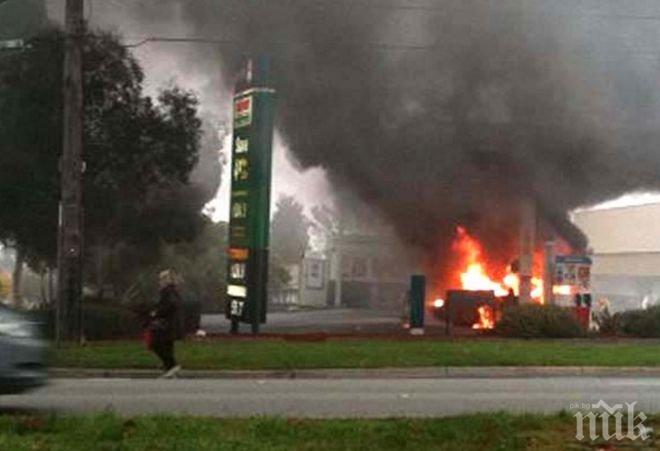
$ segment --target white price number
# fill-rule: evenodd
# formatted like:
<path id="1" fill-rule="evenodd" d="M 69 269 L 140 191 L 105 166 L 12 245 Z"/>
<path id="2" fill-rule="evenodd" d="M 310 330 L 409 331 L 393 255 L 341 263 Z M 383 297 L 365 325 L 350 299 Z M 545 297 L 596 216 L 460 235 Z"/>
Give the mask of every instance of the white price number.
<path id="1" fill-rule="evenodd" d="M 244 306 L 244 302 L 239 300 L 234 299 L 231 301 L 230 310 L 231 316 L 235 316 L 239 317 L 243 315 L 242 314 Z"/>

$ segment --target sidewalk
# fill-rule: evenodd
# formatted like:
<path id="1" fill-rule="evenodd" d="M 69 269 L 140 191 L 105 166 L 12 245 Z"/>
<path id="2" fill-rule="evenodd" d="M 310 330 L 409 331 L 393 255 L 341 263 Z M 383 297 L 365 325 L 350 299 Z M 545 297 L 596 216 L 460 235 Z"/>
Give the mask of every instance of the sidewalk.
<path id="1" fill-rule="evenodd" d="M 521 367 L 447 367 L 411 368 L 344 369 L 258 370 L 254 371 L 236 370 L 182 370 L 177 376 L 181 379 L 429 379 L 452 378 L 535 378 L 558 377 L 620 377 L 625 378 L 660 377 L 660 367 Z M 157 370 L 133 369 L 93 369 L 71 368 L 50 368 L 49 373 L 52 378 L 74 379 L 79 378 L 105 378 L 132 379 L 155 378 L 162 373 Z"/>

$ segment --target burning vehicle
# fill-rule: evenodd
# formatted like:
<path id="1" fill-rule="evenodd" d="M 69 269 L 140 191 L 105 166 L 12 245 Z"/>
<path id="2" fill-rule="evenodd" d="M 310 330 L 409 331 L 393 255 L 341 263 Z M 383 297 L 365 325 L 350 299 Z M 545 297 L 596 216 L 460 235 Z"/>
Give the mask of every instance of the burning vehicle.
<path id="1" fill-rule="evenodd" d="M 495 324 L 495 316 L 497 308 L 497 299 L 492 291 L 449 290 L 448 289 L 446 300 L 442 299 L 441 302 L 434 302 L 434 314 L 439 319 L 457 326 L 468 327 L 479 326 L 485 328 L 492 328 Z"/>
<path id="2" fill-rule="evenodd" d="M 459 226 L 456 230 L 451 249 L 454 256 L 454 263 L 449 272 L 449 286 L 444 297 L 436 297 L 430 307 L 436 318 L 454 326 L 467 327 L 478 330 L 489 330 L 494 328 L 504 309 L 517 305 L 520 301 L 521 280 L 518 261 L 514 260 L 508 265 L 503 266 L 490 260 L 481 243 L 464 228 Z M 534 252 L 532 270 L 530 297 L 532 302 L 543 304 L 547 302 L 546 297 L 549 293 L 543 288 L 546 283 L 552 284 L 554 274 L 546 274 L 550 269 L 544 262 L 543 251 Z M 552 285 L 553 295 L 567 298 L 573 296 L 573 288 L 567 285 L 557 286 Z M 442 288 L 436 288 L 436 291 L 442 293 Z"/>

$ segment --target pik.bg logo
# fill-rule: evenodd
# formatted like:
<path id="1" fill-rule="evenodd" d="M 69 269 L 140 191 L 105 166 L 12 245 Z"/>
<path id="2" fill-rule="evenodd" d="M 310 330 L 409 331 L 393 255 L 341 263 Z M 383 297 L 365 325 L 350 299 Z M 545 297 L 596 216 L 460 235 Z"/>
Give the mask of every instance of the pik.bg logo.
<path id="1" fill-rule="evenodd" d="M 579 406 L 575 405 L 571 406 L 582 409 L 574 415 L 576 419 L 576 439 L 581 441 L 587 438 L 593 441 L 597 440 L 601 437 L 606 440 L 646 440 L 650 437 L 652 430 L 643 423 L 648 419 L 644 412 L 635 413 L 635 406 L 638 402 L 625 403 L 626 410 L 623 404 L 608 405 L 605 401 L 601 400 L 595 404 Z M 585 422 L 588 426 L 588 435 L 585 435 Z"/>

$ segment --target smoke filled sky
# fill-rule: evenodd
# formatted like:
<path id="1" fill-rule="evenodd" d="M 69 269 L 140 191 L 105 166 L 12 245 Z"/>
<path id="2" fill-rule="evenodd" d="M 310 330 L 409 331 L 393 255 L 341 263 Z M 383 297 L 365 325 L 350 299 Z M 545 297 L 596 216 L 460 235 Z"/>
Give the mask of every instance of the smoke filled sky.
<path id="1" fill-rule="evenodd" d="M 204 37 L 225 42 L 214 46 L 195 43 L 149 43 L 135 50 L 145 64 L 152 88 L 170 80 L 200 91 L 203 107 L 227 120 L 234 76 L 244 54 L 268 53 L 274 59 L 274 84 L 279 93 L 278 127 L 280 164 L 287 147 L 300 168 L 321 168 L 301 179 L 292 164 L 276 166 L 276 184 L 296 180 L 289 189 L 309 203 L 328 193 L 322 182 L 325 173 L 331 185 L 348 188 L 377 209 L 395 226 L 401 238 L 415 245 L 448 249 L 448 240 L 457 224 L 467 225 L 489 248 L 509 248 L 514 236 L 518 206 L 525 197 L 536 200 L 547 218 L 565 217 L 567 211 L 635 191 L 660 189 L 659 121 L 660 5 L 656 0 L 431 0 L 421 1 L 350 0 L 90 0 L 87 9 L 93 25 L 118 30 L 129 44 L 146 37 Z M 56 15 L 65 1 L 50 0 L 51 12 Z"/>

